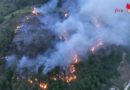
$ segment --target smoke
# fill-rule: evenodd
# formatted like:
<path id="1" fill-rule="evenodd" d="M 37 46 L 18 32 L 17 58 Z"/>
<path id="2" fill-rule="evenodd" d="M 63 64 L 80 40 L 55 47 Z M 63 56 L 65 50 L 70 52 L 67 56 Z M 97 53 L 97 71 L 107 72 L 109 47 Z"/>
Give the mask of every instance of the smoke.
<path id="1" fill-rule="evenodd" d="M 44 14 L 52 13 L 57 6 L 58 2 L 58 0 L 52 0 L 40 8 L 36 9 L 36 11 L 37 11 Z"/>
<path id="2" fill-rule="evenodd" d="M 105 45 L 109 45 L 113 44 L 120 45 L 126 46 L 124 45 L 129 45 L 130 29 L 130 19 L 129 14 L 125 12 L 123 13 L 115 13 L 115 9 L 117 8 L 121 9 L 125 9 L 125 7 L 128 2 L 125 0 L 126 1 L 120 0 L 111 0 L 107 1 L 101 0 L 70 0 L 62 1 L 62 7 L 61 7 L 56 11 L 57 6 L 58 4 L 58 0 L 51 0 L 50 2 L 40 8 L 37 8 L 36 11 L 45 15 L 46 16 L 40 16 L 36 17 L 39 18 L 40 22 L 44 24 L 43 28 L 45 29 L 45 28 L 49 30 L 54 33 L 58 37 L 62 36 L 63 37 L 68 39 L 63 42 L 64 41 L 57 41 L 54 46 L 55 46 L 55 50 L 49 52 L 49 55 L 44 54 L 45 52 L 42 54 L 38 55 L 36 59 L 31 59 L 26 56 L 23 56 L 21 60 L 20 59 L 17 65 L 18 69 L 16 70 L 20 70 L 25 67 L 31 69 L 29 70 L 37 72 L 39 67 L 43 65 L 44 66 L 43 73 L 45 74 L 56 67 L 57 66 L 62 67 L 60 68 L 64 69 L 73 63 L 73 59 L 75 55 L 82 56 L 84 56 L 89 55 L 90 49 L 93 45 L 97 44 L 100 41 L 104 42 Z M 69 15 L 67 18 L 61 17 L 62 15 L 66 13 L 67 11 Z"/>

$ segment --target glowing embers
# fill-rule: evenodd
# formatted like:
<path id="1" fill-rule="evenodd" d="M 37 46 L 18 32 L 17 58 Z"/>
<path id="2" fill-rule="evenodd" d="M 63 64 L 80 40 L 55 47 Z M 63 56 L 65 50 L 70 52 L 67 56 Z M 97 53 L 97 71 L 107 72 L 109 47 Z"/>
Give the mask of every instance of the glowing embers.
<path id="1" fill-rule="evenodd" d="M 40 83 L 39 87 L 40 85 L 40 88 L 45 89 L 47 89 L 48 84 L 46 83 Z"/>
<path id="2" fill-rule="evenodd" d="M 53 77 L 52 80 L 56 81 L 58 79 L 55 77 Z"/>
<path id="3" fill-rule="evenodd" d="M 68 41 L 69 39 L 69 32 L 68 34 L 67 30 L 65 30 L 60 34 L 59 39 L 63 41 Z"/>
<path id="4" fill-rule="evenodd" d="M 101 40 L 99 43 L 98 43 L 94 46 L 90 48 L 90 51 L 94 53 L 96 49 L 104 44 Z"/>
<path id="5" fill-rule="evenodd" d="M 101 25 L 99 22 L 98 18 L 94 17 L 93 20 L 94 24 L 96 28 L 99 28 Z"/>
<path id="6" fill-rule="evenodd" d="M 69 16 L 67 12 L 64 14 L 64 18 L 67 18 Z"/>
<path id="7" fill-rule="evenodd" d="M 78 77 L 75 75 L 71 76 L 66 76 L 66 82 L 69 83 L 73 80 L 74 80 Z"/>
<path id="8" fill-rule="evenodd" d="M 70 72 L 68 73 L 71 73 L 67 76 L 66 77 L 66 82 L 69 82 L 67 83 L 71 82 L 71 81 L 76 79 L 78 77 L 74 74 L 76 71 L 75 64 L 77 64 L 79 60 L 77 54 L 76 56 L 75 54 L 73 63 L 74 64 L 70 65 Z"/>
<path id="9" fill-rule="evenodd" d="M 46 83 L 41 82 L 40 84 L 39 82 L 39 87 L 43 89 L 47 89 L 48 84 Z M 36 78 L 32 80 L 30 79 L 28 79 L 28 81 L 31 85 L 32 84 L 40 81 Z"/>
<path id="10" fill-rule="evenodd" d="M 31 85 L 33 82 L 33 81 L 29 79 L 28 81 Z"/>
<path id="11" fill-rule="evenodd" d="M 67 82 L 68 83 L 69 83 L 73 80 L 77 79 L 77 77 L 74 73 L 76 72 L 75 64 L 78 63 L 79 60 L 77 55 L 75 55 L 74 58 L 73 64 L 68 67 L 69 69 L 69 70 L 66 74 L 62 73 L 63 74 L 59 76 L 57 75 L 59 78 L 60 79 Z"/>
<path id="12" fill-rule="evenodd" d="M 16 34 L 18 30 L 20 30 L 21 27 L 19 26 L 17 26 L 14 32 Z"/>
<path id="13" fill-rule="evenodd" d="M 77 57 L 77 53 L 74 57 L 74 64 L 77 64 L 79 60 L 78 55 Z"/>
<path id="14" fill-rule="evenodd" d="M 38 15 L 38 13 L 35 9 L 35 7 L 31 12 L 32 14 L 37 15 Z"/>
<path id="15" fill-rule="evenodd" d="M 75 74 L 76 70 L 75 65 L 76 64 L 79 62 L 79 59 L 76 53 L 73 57 L 73 64 L 72 64 L 67 68 L 66 72 L 63 73 L 63 71 L 60 75 L 59 72 L 57 75 L 54 71 L 53 74 L 53 75 L 50 79 L 54 81 L 60 80 L 64 81 L 68 83 L 73 82 L 71 81 L 77 79 L 77 76 Z M 32 85 L 37 83 L 39 85 L 39 89 L 40 88 L 44 90 L 48 90 L 47 89 L 49 85 L 49 81 L 48 83 L 43 81 L 42 83 L 38 78 L 35 78 L 31 79 L 33 78 L 27 80 L 29 84 L 31 84 Z"/>
<path id="16" fill-rule="evenodd" d="M 78 77 L 74 74 L 76 70 L 75 67 L 75 65 L 71 65 L 70 67 L 70 71 L 68 75 L 65 77 L 65 81 L 68 83 L 72 82 L 71 81 L 76 79 Z"/>
<path id="17" fill-rule="evenodd" d="M 34 81 L 38 82 L 38 79 L 36 78 L 35 77 Z"/>

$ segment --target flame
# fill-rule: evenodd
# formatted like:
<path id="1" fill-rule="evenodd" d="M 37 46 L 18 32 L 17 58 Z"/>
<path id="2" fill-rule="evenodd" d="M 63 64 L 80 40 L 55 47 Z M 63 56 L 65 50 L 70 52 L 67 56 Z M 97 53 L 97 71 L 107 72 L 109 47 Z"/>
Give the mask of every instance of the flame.
<path id="1" fill-rule="evenodd" d="M 14 32 L 16 35 L 17 32 L 21 27 L 18 25 L 15 30 Z"/>
<path id="2" fill-rule="evenodd" d="M 70 72 L 73 74 L 76 70 L 75 71 L 75 67 L 76 66 L 72 65 L 70 67 Z"/>
<path id="3" fill-rule="evenodd" d="M 51 79 L 55 81 L 58 79 L 55 77 L 53 78 Z"/>
<path id="4" fill-rule="evenodd" d="M 89 51 L 94 52 L 95 51 L 95 47 L 93 47 L 89 49 L 91 50 Z"/>
<path id="5" fill-rule="evenodd" d="M 78 63 L 79 60 L 77 55 L 74 56 L 74 61 L 72 65 L 70 65 L 70 73 L 69 71 L 70 74 L 69 75 L 65 77 L 66 82 L 69 83 L 73 80 L 74 80 L 78 77 L 75 75 L 74 74 L 75 71 L 76 73 L 75 64 Z"/>
<path id="6" fill-rule="evenodd" d="M 99 20 L 95 17 L 94 16 L 93 20 L 95 24 L 95 27 L 99 28 L 101 25 L 99 22 Z"/>
<path id="7" fill-rule="evenodd" d="M 66 76 L 66 82 L 69 83 L 73 80 L 77 78 L 77 76 L 75 75 L 73 76 Z"/>
<path id="8" fill-rule="evenodd" d="M 78 63 L 79 59 L 78 61 L 78 56 L 76 54 L 74 57 L 74 64 Z"/>
<path id="9" fill-rule="evenodd" d="M 93 52 L 97 49 L 95 48 L 102 46 L 104 43 L 101 41 L 94 46 L 90 48 L 90 51 Z"/>
<path id="10" fill-rule="evenodd" d="M 69 40 L 69 35 L 67 31 L 68 30 L 64 30 L 59 37 L 60 40 L 67 41 Z"/>
<path id="11" fill-rule="evenodd" d="M 64 76 L 59 76 L 59 80 L 60 79 L 64 81 L 65 80 Z"/>
<path id="12" fill-rule="evenodd" d="M 65 18 L 68 17 L 68 13 L 65 13 L 64 16 Z"/>
<path id="13" fill-rule="evenodd" d="M 73 64 L 69 66 L 69 72 L 67 74 L 63 73 L 61 73 L 61 75 L 56 74 L 57 77 L 62 80 L 67 82 L 68 83 L 72 82 L 71 81 L 76 79 L 78 77 L 73 73 L 76 72 L 75 64 L 78 63 L 79 60 L 77 55 L 75 55 L 73 59 L 74 59 Z M 56 78 L 53 78 L 53 80 L 56 80 Z"/>
<path id="14" fill-rule="evenodd" d="M 97 47 L 102 46 L 104 44 L 101 40 L 96 46 Z"/>
<path id="15" fill-rule="evenodd" d="M 78 55 L 76 55 L 78 54 L 74 55 L 73 60 L 74 58 L 73 64 L 69 66 L 69 72 L 67 74 L 63 73 L 60 74 L 62 75 L 55 74 L 55 72 L 52 73 L 56 76 L 54 77 L 50 78 L 55 81 L 59 78 L 60 79 L 67 82 L 68 83 L 69 83 L 73 80 L 77 79 L 77 77 L 74 73 L 76 72 L 75 64 L 78 63 L 79 59 L 78 60 Z M 47 89 L 48 84 L 46 83 L 41 83 L 39 84 L 40 88 L 45 89 Z M 37 78 L 33 78 L 35 79 L 33 80 L 28 79 L 28 81 L 30 84 L 34 84 L 33 83 L 35 80 L 37 83 L 38 79 Z"/>
<path id="16" fill-rule="evenodd" d="M 47 85 L 48 87 L 47 83 L 40 83 L 39 87 L 40 85 L 40 88 L 45 89 L 47 89 Z"/>
<path id="17" fill-rule="evenodd" d="M 31 12 L 32 14 L 37 15 L 38 15 L 38 13 L 35 9 L 35 7 Z"/>
<path id="18" fill-rule="evenodd" d="M 37 78 L 34 79 L 37 83 L 38 79 Z"/>
<path id="19" fill-rule="evenodd" d="M 29 79 L 28 81 L 31 85 L 33 82 L 33 81 Z"/>

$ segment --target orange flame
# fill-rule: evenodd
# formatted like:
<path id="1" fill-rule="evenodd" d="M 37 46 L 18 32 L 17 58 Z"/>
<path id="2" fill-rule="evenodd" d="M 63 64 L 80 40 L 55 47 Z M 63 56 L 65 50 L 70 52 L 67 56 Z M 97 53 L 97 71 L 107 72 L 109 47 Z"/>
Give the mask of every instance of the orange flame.
<path id="1" fill-rule="evenodd" d="M 68 13 L 65 13 L 64 16 L 65 18 L 68 17 Z"/>
<path id="2" fill-rule="evenodd" d="M 74 64 L 78 63 L 78 56 L 76 54 L 74 57 Z"/>
<path id="3" fill-rule="evenodd" d="M 20 28 L 20 26 L 17 26 L 14 32 L 16 35 L 17 32 Z"/>
<path id="4" fill-rule="evenodd" d="M 101 40 L 96 46 L 97 47 L 102 46 L 104 44 Z"/>
<path id="5" fill-rule="evenodd" d="M 76 70 L 75 71 L 75 67 L 76 66 L 72 65 L 70 67 L 70 72 L 73 74 Z"/>
<path id="6" fill-rule="evenodd" d="M 102 46 L 104 44 L 101 40 L 98 44 L 95 45 L 97 46 L 94 46 L 91 48 L 90 49 L 91 52 L 94 52 L 96 48 Z"/>
<path id="7" fill-rule="evenodd" d="M 89 51 L 94 52 L 95 51 L 95 47 L 93 47 L 89 49 L 91 50 Z"/>
<path id="8" fill-rule="evenodd" d="M 73 80 L 74 80 L 78 77 L 75 75 L 74 76 L 74 72 L 76 72 L 75 65 L 74 64 L 78 63 L 79 60 L 77 55 L 74 56 L 74 61 L 72 65 L 70 65 L 70 74 L 69 75 L 65 77 L 66 82 L 69 83 Z"/>
<path id="9" fill-rule="evenodd" d="M 55 77 L 51 79 L 55 80 L 53 81 L 56 81 L 58 79 Z"/>
<path id="10" fill-rule="evenodd" d="M 40 85 L 40 88 L 45 89 L 47 89 L 47 85 L 48 87 L 47 83 L 40 83 L 39 87 Z"/>
<path id="11" fill-rule="evenodd" d="M 73 80 L 77 78 L 77 76 L 75 75 L 73 76 L 66 76 L 66 82 L 69 83 Z"/>
<path id="12" fill-rule="evenodd" d="M 28 81 L 31 85 L 33 82 L 32 80 L 28 80 Z"/>
<path id="13" fill-rule="evenodd" d="M 37 83 L 38 79 L 37 78 L 34 79 Z"/>
<path id="14" fill-rule="evenodd" d="M 95 17 L 93 18 L 95 25 L 95 27 L 99 28 L 101 25 L 99 24 L 99 20 Z"/>
<path id="15" fill-rule="evenodd" d="M 35 7 L 31 12 L 32 14 L 37 15 L 38 15 L 38 13 L 35 9 Z"/>

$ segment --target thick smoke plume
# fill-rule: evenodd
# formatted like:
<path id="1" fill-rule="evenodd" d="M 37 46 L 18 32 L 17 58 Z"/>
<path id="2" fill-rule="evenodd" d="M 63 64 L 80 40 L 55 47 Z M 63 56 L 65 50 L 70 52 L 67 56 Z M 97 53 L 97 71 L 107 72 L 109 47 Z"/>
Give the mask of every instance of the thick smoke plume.
<path id="1" fill-rule="evenodd" d="M 130 31 L 130 16 L 127 12 L 121 13 L 115 13 L 115 9 L 117 8 L 122 9 L 126 9 L 125 7 L 128 2 L 127 1 L 127 0 L 79 0 L 61 0 L 62 4 L 60 7 L 59 2 L 58 0 L 49 0 L 51 1 L 39 8 L 34 9 L 39 13 L 43 14 L 43 16 L 35 16 L 40 20 L 40 24 L 43 30 L 44 29 L 45 29 L 54 34 L 58 37 L 63 37 L 67 40 L 63 41 L 58 40 L 52 44 L 55 48 L 55 50 L 52 50 L 44 52 L 39 55 L 35 56 L 37 57 L 33 59 L 31 59 L 27 56 L 22 56 L 20 61 L 19 59 L 17 65 L 19 71 L 23 68 L 27 68 L 31 71 L 33 72 L 37 72 L 39 67 L 43 65 L 44 66 L 43 71 L 45 74 L 56 67 L 57 66 L 62 67 L 60 68 L 64 69 L 68 66 L 73 63 L 73 59 L 75 55 L 82 56 L 84 56 L 89 55 L 90 49 L 91 47 L 101 41 L 106 45 L 116 44 L 117 45 L 129 45 Z M 12 62 L 12 58 L 8 58 L 8 62 Z M 65 18 L 64 14 L 67 13 L 66 17 Z"/>

